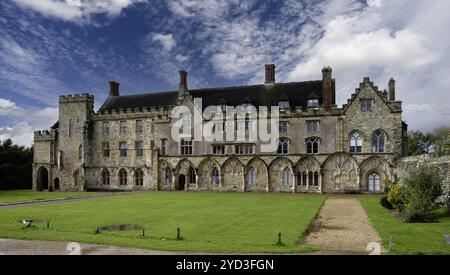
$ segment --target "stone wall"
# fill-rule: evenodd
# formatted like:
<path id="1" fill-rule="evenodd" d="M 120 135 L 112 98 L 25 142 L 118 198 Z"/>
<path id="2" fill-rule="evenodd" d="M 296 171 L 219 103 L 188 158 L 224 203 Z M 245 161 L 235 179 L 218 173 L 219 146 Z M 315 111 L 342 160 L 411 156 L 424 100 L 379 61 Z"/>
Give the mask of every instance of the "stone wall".
<path id="1" fill-rule="evenodd" d="M 450 183 L 450 168 L 449 170 L 450 162 L 450 156 L 438 157 L 432 157 L 428 155 L 422 155 L 416 156 L 406 157 L 398 160 L 397 163 L 396 173 L 399 181 L 402 182 L 410 173 L 419 168 L 424 167 L 436 168 L 439 174 L 443 179 L 445 183 Z"/>
<path id="2" fill-rule="evenodd" d="M 436 168 L 439 174 L 443 180 L 442 184 L 444 192 L 443 196 L 437 199 L 446 206 L 450 208 L 450 166 L 450 156 L 436 157 L 432 157 L 428 155 L 421 155 L 419 156 L 415 156 L 403 158 L 398 161 L 397 166 L 396 172 L 399 182 L 402 182 L 410 173 L 419 168 L 424 167 Z"/>
<path id="3" fill-rule="evenodd" d="M 401 101 L 387 101 L 387 95 L 381 93 L 369 78 L 365 78 L 342 109 L 334 105 L 329 108 L 323 106 L 304 109 L 300 106 L 282 111 L 279 120 L 288 123 L 288 131 L 279 135 L 289 141 L 288 154 L 278 155 L 276 151 L 271 153 L 262 152 L 260 142 L 231 142 L 193 141 L 192 155 L 180 156 L 180 141 L 171 139 L 172 122 L 169 117 L 172 106 L 122 109 L 94 113 L 94 97 L 88 94 L 63 96 L 59 97 L 59 129 L 35 133 L 35 156 L 33 174 L 34 190 L 43 190 L 82 191 L 86 189 L 127 190 L 154 190 L 229 191 L 337 193 L 351 191 L 366 191 L 383 192 L 383 183 L 392 180 L 393 161 L 401 152 L 402 130 Z M 385 133 L 384 148 L 377 153 L 372 153 L 372 135 L 376 130 Z M 361 152 L 351 153 L 349 147 L 350 135 L 357 130 L 363 138 Z M 234 146 L 243 143 L 253 145 L 254 151 L 251 155 L 237 155 Z M 306 138 L 319 139 L 318 154 L 308 154 Z M 361 111 L 361 99 L 372 100 L 372 109 L 365 112 Z M 224 145 L 225 155 L 214 155 L 212 146 L 217 144 Z M 194 109 L 191 96 L 185 96 L 182 104 Z M 369 190 L 369 178 L 377 177 L 378 187 Z M 219 183 L 212 184 L 212 170 L 219 172 Z M 318 121 L 318 129 L 308 129 L 307 121 Z M 248 183 L 249 171 L 255 171 L 256 183 Z M 120 154 L 120 144 L 127 144 L 126 154 Z M 137 154 L 137 144 L 142 144 L 143 154 Z M 103 154 L 103 146 L 109 144 L 109 154 Z M 137 124 L 143 122 L 143 131 L 136 131 Z M 143 184 L 133 184 L 139 181 L 143 172 Z M 108 126 L 109 131 L 103 131 L 103 123 Z M 121 121 L 124 130 L 126 124 L 126 131 L 120 131 Z M 122 175 L 122 186 L 119 182 Z"/>

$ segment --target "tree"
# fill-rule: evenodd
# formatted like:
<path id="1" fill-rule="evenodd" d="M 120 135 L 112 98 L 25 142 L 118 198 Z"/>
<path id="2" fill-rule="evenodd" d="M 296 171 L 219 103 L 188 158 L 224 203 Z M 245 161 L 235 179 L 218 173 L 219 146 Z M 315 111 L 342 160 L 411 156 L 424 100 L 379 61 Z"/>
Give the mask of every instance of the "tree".
<path id="1" fill-rule="evenodd" d="M 432 142 L 434 146 L 434 153 L 439 156 L 443 155 L 447 155 L 450 154 L 450 127 L 443 126 L 443 127 L 436 128 L 431 135 Z"/>
<path id="2" fill-rule="evenodd" d="M 428 154 L 432 153 L 438 156 L 446 155 L 450 154 L 450 128 L 445 126 L 436 129 L 432 132 L 428 133 L 424 133 L 418 130 L 414 131 L 410 131 L 408 134 L 408 155 L 411 156 L 424 154 Z"/>
<path id="3" fill-rule="evenodd" d="M 410 131 L 408 134 L 408 155 L 411 156 L 425 154 L 428 152 L 427 149 L 427 144 L 426 137 L 422 132 L 417 130 L 418 131 Z"/>
<path id="4" fill-rule="evenodd" d="M 407 215 L 409 221 L 426 221 L 433 220 L 433 216 L 432 211 L 437 209 L 440 205 L 436 201 L 442 194 L 442 188 L 441 186 L 442 180 L 434 169 L 424 167 L 413 172 L 410 176 L 406 178 L 404 182 L 406 190 L 406 202 L 404 205 L 404 211 Z"/>
<path id="5" fill-rule="evenodd" d="M 31 188 L 32 176 L 33 148 L 29 147 L 14 145 L 11 139 L 7 139 L 2 142 L 0 140 L 0 189 L 20 189 Z"/>

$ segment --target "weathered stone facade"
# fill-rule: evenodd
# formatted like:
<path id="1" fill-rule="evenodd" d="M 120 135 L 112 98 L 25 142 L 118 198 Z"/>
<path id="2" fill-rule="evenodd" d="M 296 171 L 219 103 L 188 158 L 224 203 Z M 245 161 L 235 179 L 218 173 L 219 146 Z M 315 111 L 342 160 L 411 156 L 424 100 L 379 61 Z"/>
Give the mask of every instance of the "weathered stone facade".
<path id="1" fill-rule="evenodd" d="M 155 98 L 163 103 L 156 105 L 152 102 L 144 106 L 129 106 L 130 97 L 119 96 L 118 83 L 111 82 L 110 96 L 100 111 L 94 112 L 94 97 L 88 94 L 63 96 L 59 98 L 59 122 L 48 131 L 35 131 L 34 142 L 33 190 L 46 190 L 79 191 L 88 189 L 169 191 L 173 190 L 200 191 L 340 193 L 348 191 L 367 192 L 383 192 L 385 182 L 392 180 L 395 160 L 403 154 L 406 135 L 406 125 L 402 121 L 401 101 L 395 101 L 395 86 L 389 85 L 390 93 L 382 92 L 366 77 L 344 106 L 335 106 L 334 82 L 331 78 L 331 67 L 324 68 L 322 81 L 279 84 L 275 83 L 274 66 L 266 68 L 266 83 L 260 86 L 242 87 L 243 92 L 252 89 L 252 93 L 264 93 L 261 97 L 269 95 L 276 100 L 291 101 L 290 107 L 280 112 L 280 121 L 288 123 L 287 132 L 280 133 L 280 137 L 289 141 L 288 153 L 262 153 L 258 142 L 250 144 L 253 152 L 246 154 L 237 154 L 236 149 L 237 142 L 225 142 L 193 141 L 191 154 L 181 155 L 180 142 L 171 139 L 171 125 L 170 112 L 176 106 L 182 104 L 192 108 L 194 97 L 214 95 L 214 90 L 187 90 L 187 74 L 181 74 L 179 91 L 158 94 Z M 318 105 L 301 105 L 293 93 L 281 92 L 292 86 L 306 100 L 318 94 Z M 318 152 L 308 152 L 308 139 L 318 139 Z M 221 154 L 214 154 L 213 145 L 223 145 L 225 152 Z M 382 136 L 378 146 L 374 148 L 374 135 Z M 317 128 L 310 130 L 307 125 L 311 121 L 316 121 Z M 176 99 L 168 104 L 163 98 L 169 96 Z M 358 139 L 352 139 L 353 133 L 359 133 Z M 237 86 L 235 96 L 241 94 Z M 351 143 L 359 148 L 351 150 Z M 303 87 L 311 87 L 303 92 Z"/>

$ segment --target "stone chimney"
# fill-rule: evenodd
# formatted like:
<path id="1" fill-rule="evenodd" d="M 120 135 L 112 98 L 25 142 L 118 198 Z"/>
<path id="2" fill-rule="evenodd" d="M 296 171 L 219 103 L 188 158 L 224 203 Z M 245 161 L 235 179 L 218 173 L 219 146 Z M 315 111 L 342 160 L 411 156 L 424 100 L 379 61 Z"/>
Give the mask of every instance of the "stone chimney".
<path id="1" fill-rule="evenodd" d="M 180 96 L 185 94 L 186 93 L 188 89 L 187 78 L 188 73 L 186 71 L 182 70 L 180 71 L 179 72 L 180 77 L 179 86 L 179 94 Z"/>
<path id="2" fill-rule="evenodd" d="M 329 66 L 322 68 L 322 88 L 323 106 L 324 106 L 326 110 L 330 110 L 331 107 L 333 103 L 332 79 L 332 68 Z"/>
<path id="3" fill-rule="evenodd" d="M 110 89 L 109 94 L 110 98 L 112 96 L 120 96 L 119 89 L 120 83 L 113 81 L 109 81 Z"/>
<path id="4" fill-rule="evenodd" d="M 391 78 L 388 84 L 389 101 L 395 101 L 395 89 L 396 89 L 395 87 L 396 83 L 395 85 L 395 80 L 392 78 Z"/>
<path id="5" fill-rule="evenodd" d="M 275 84 L 275 65 L 273 64 L 266 64 L 265 67 L 265 84 Z"/>

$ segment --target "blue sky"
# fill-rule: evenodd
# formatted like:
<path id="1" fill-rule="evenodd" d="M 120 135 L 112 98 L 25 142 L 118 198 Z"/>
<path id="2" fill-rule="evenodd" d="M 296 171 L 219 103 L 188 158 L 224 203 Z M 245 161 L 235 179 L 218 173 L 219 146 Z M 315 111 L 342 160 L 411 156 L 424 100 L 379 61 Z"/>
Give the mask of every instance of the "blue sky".
<path id="1" fill-rule="evenodd" d="M 254 84 L 263 82 L 265 63 L 277 64 L 277 82 L 284 82 L 320 79 L 322 66 L 330 65 L 337 82 L 337 100 L 339 105 L 343 104 L 365 76 L 369 76 L 383 90 L 391 76 L 397 80 L 397 98 L 404 102 L 404 118 L 412 129 L 428 131 L 443 124 L 449 126 L 450 78 L 449 57 L 450 39 L 448 35 L 450 0 L 425 1 L 419 0 L 371 0 L 367 1 L 347 0 L 287 1 L 273 0 L 99 0 L 5 0 L 0 2 L 0 139 L 11 137 L 18 144 L 31 144 L 33 130 L 49 128 L 57 119 L 58 95 L 88 92 L 95 95 L 97 109 L 107 96 L 109 79 L 121 82 L 121 94 L 176 90 L 178 83 L 178 69 L 188 70 L 190 88 Z"/>

